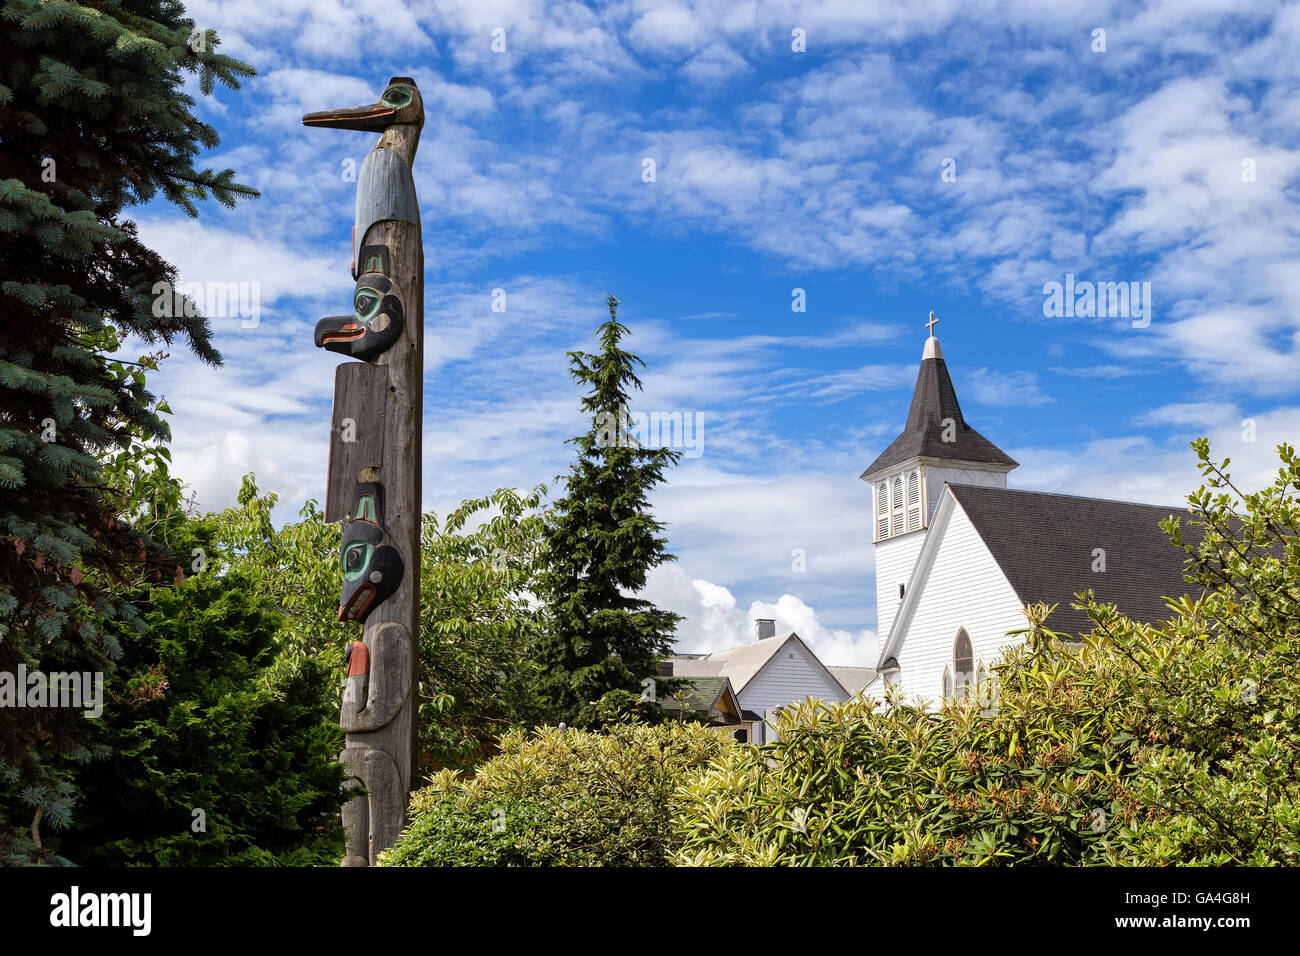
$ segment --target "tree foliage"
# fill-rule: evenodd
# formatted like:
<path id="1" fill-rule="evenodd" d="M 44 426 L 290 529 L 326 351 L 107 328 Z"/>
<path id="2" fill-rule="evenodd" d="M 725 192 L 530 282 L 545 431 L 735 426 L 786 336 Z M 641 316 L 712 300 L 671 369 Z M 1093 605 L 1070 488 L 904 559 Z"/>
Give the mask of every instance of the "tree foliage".
<path id="1" fill-rule="evenodd" d="M 111 357 L 129 334 L 152 345 L 182 340 L 203 362 L 220 363 L 204 316 L 185 309 L 154 313 L 155 286 L 174 282 L 175 269 L 140 242 L 126 209 L 159 195 L 196 215 L 196 200 L 211 196 L 227 206 L 256 192 L 235 182 L 231 171 L 196 170 L 197 153 L 219 141 L 214 130 L 194 116 L 195 101 L 183 91 L 187 75 L 197 75 L 204 95 L 218 81 L 235 88 L 253 69 L 215 52 L 217 37 L 208 31 L 198 43 L 179 3 L 151 0 L 73 3 L 66 0 L 4 0 L 0 14 L 0 122 L 5 146 L 0 153 L 0 309 L 7 317 L 0 357 L 0 670 L 109 670 L 121 651 L 107 621 L 139 624 L 122 594 L 143 578 L 171 579 L 176 564 L 156 541 L 130 527 L 130 490 L 115 485 L 101 463 L 137 443 L 165 441 L 168 431 L 143 379 L 152 357 L 134 363 Z M 0 713 L 0 800 L 9 841 L 19 824 L 29 851 L 38 844 L 41 817 L 56 827 L 67 824 L 74 794 L 58 768 L 64 758 L 87 758 L 85 722 L 67 709 L 4 709 Z"/>
<path id="2" fill-rule="evenodd" d="M 641 724 L 614 725 L 602 733 L 572 729 L 541 728 L 533 732 L 515 731 L 502 738 L 500 753 L 480 767 L 468 781 L 449 770 L 439 773 L 412 799 L 412 822 L 397 843 L 380 858 L 381 866 L 509 865 L 532 866 L 665 866 L 678 842 L 671 822 L 679 788 L 710 760 L 738 746 L 725 731 L 693 723 L 668 722 L 654 727 Z"/>
<path id="3" fill-rule="evenodd" d="M 536 715 L 534 646 L 544 615 L 534 596 L 540 560 L 543 486 L 526 493 L 504 488 L 482 498 L 465 501 L 442 519 L 431 513 L 423 515 L 421 535 L 422 550 L 419 731 L 420 775 L 443 767 L 470 768 L 493 750 L 495 736 L 512 727 L 531 723 Z M 235 561 L 277 605 L 288 621 L 283 639 L 288 655 L 276 666 L 307 656 L 336 667 L 341 664 L 343 647 L 360 636 L 356 625 L 336 619 L 342 575 L 339 567 L 340 525 L 327 522 L 315 501 L 306 502 L 297 520 L 276 528 L 271 516 L 277 497 L 259 494 L 252 475 L 245 478 L 236 506 L 217 515 L 218 540 L 232 552 Z"/>
<path id="4" fill-rule="evenodd" d="M 1142 724 L 1122 705 L 1125 677 L 1098 641 L 1071 650 L 1039 626 L 995 668 L 999 683 L 996 717 L 983 716 L 979 702 L 953 702 L 941 711 L 865 696 L 843 703 L 803 702 L 785 710 L 778 718 L 779 741 L 726 754 L 691 786 L 678 821 L 684 840 L 675 862 L 682 865 L 1076 865 L 1105 862 L 1106 842 L 1093 827 L 1100 809 L 1112 826 L 1145 811 L 1131 802 L 1125 789 Z"/>
<path id="5" fill-rule="evenodd" d="M 593 417 L 588 432 L 569 440 L 578 456 L 567 474 L 564 495 L 556 502 L 545 532 L 546 570 L 542 577 L 551 626 L 539 645 L 539 661 L 544 669 L 539 687 L 551 719 L 581 725 L 598 724 L 594 709 L 601 697 L 611 691 L 639 692 L 642 679 L 657 675 L 659 660 L 670 651 L 679 616 L 636 596 L 645 586 L 649 570 L 675 558 L 668 551 L 663 524 L 652 517 L 649 496 L 681 454 L 667 448 L 642 448 L 628 431 L 628 409 L 631 392 L 642 387 L 634 369 L 643 361 L 620 346 L 629 329 L 617 321 L 618 299 L 606 296 L 609 318 L 598 330 L 599 353 L 569 352 L 571 376 L 589 389 L 580 406 Z"/>
<path id="6" fill-rule="evenodd" d="M 143 633 L 118 629 L 124 652 L 108 686 L 105 716 L 96 723 L 96 741 L 111 750 L 111 758 L 88 766 L 76 776 L 83 804 L 71 832 L 60 841 L 60 854 L 82 865 L 336 865 L 344 850 L 341 820 L 343 769 L 336 759 L 344 740 L 338 725 L 334 670 L 308 657 L 297 661 L 270 686 L 264 676 L 281 651 L 278 636 L 285 621 L 246 574 L 234 569 L 219 576 L 209 570 L 191 577 L 180 587 L 153 588 L 140 595 L 147 627 Z"/>
<path id="7" fill-rule="evenodd" d="M 1140 799 L 1156 807 L 1163 818 L 1160 827 L 1138 829 L 1128 839 L 1138 860 L 1155 864 L 1300 865 L 1300 663 L 1300 463 L 1289 445 L 1278 446 L 1281 464 L 1272 484 L 1257 492 L 1241 492 L 1227 471 L 1230 460 L 1214 463 L 1205 438 L 1192 443 L 1206 484 L 1190 496 L 1192 534 L 1186 536 L 1179 522 L 1166 522 L 1166 529 L 1189 556 L 1189 579 L 1205 590 L 1202 600 L 1177 606 L 1174 620 L 1160 628 L 1143 627 L 1116 616 L 1094 622 L 1142 672 L 1136 704 L 1152 723 L 1155 740 L 1142 753 L 1136 791 Z"/>
<path id="8" fill-rule="evenodd" d="M 535 650 L 545 629 L 545 613 L 536 596 L 542 567 L 542 535 L 547 515 L 543 509 L 544 485 L 526 493 L 500 488 L 490 496 L 465 501 L 440 521 L 436 514 L 426 513 L 422 522 L 421 661 L 420 745 L 422 773 L 446 767 L 471 768 L 495 751 L 497 738 L 513 728 L 535 724 L 542 714 L 537 693 L 538 667 Z"/>

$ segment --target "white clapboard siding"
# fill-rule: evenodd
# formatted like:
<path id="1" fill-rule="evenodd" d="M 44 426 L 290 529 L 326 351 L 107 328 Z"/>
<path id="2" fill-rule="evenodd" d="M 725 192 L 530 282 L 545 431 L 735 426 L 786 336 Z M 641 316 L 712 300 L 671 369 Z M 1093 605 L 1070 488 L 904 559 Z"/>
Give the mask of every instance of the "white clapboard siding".
<path id="1" fill-rule="evenodd" d="M 743 709 L 751 710 L 761 715 L 771 715 L 774 720 L 776 710 L 808 697 L 830 701 L 840 701 L 848 699 L 842 688 L 827 675 L 824 669 L 799 640 L 789 640 L 745 686 L 738 696 Z M 774 728 L 768 725 L 765 729 L 765 741 L 777 739 Z"/>
<path id="2" fill-rule="evenodd" d="M 876 600 L 877 614 L 877 632 L 883 639 L 888 633 L 900 605 L 899 586 L 908 582 L 927 533 L 923 530 L 878 542 L 875 547 Z"/>
<path id="3" fill-rule="evenodd" d="M 883 641 L 889 634 L 900 605 L 899 586 L 905 585 L 910 578 L 938 504 L 946 494 L 944 484 L 948 482 L 1005 488 L 1007 484 L 1006 472 L 975 467 L 960 467 L 953 465 L 924 464 L 919 468 L 921 496 L 916 506 L 918 522 L 908 519 L 905 534 L 875 541 L 875 571 L 877 619 L 877 633 Z M 891 479 L 876 485 L 876 505 L 878 511 L 881 499 L 880 488 L 890 486 Z M 906 471 L 905 476 L 910 478 L 918 472 Z"/>
<path id="4" fill-rule="evenodd" d="M 952 512 L 946 524 L 932 532 L 938 534 L 928 572 L 912 586 L 917 589 L 916 604 L 899 653 L 900 679 L 908 699 L 928 698 L 935 704 L 941 699 L 944 667 L 952 664 L 953 648 L 959 629 L 964 628 L 971 639 L 976 666 L 982 658 L 986 669 L 999 658 L 1002 648 L 1021 639 L 1006 637 L 1006 632 L 1026 626 L 1019 598 L 961 507 L 951 499 Z"/>

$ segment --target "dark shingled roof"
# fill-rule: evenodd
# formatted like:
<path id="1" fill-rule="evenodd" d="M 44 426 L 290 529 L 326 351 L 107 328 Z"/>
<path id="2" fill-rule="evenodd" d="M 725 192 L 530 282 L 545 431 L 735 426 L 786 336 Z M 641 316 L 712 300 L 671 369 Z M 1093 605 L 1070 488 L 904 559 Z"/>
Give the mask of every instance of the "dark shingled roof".
<path id="1" fill-rule="evenodd" d="M 708 710 L 720 697 L 728 681 L 726 677 L 672 677 L 673 681 L 678 682 L 685 700 L 680 702 L 672 696 L 661 697 L 657 701 L 663 709 L 676 711 L 683 709 L 683 703 L 686 710 Z"/>
<path id="2" fill-rule="evenodd" d="M 927 357 L 922 360 L 905 428 L 895 441 L 861 474 L 863 478 L 917 456 L 1017 466 L 1017 462 L 969 426 L 964 419 L 944 360 L 940 357 Z M 943 421 L 949 417 L 956 423 L 955 441 L 942 441 Z"/>
<path id="3" fill-rule="evenodd" d="M 1172 616 L 1161 598 L 1194 593 L 1200 590 L 1182 579 L 1186 555 L 1170 542 L 1157 523 L 1172 514 L 1187 518 L 1187 509 L 1037 492 L 949 483 L 953 493 L 1023 603 L 1060 604 L 1048 621 L 1051 629 L 1071 634 L 1088 633 L 1092 627 L 1085 614 L 1070 608 L 1076 593 L 1092 588 L 1100 602 L 1116 604 L 1120 612 L 1137 621 L 1151 623 Z M 1105 572 L 1092 572 L 1093 550 L 1105 549 Z M 1199 530 L 1183 523 L 1184 540 L 1191 545 L 1200 539 Z"/>

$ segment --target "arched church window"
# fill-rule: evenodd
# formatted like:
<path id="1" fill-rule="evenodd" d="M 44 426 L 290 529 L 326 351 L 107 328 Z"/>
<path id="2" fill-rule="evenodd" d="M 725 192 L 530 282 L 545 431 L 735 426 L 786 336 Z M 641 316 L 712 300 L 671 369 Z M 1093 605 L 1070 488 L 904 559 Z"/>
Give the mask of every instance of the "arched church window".
<path id="1" fill-rule="evenodd" d="M 970 638 L 964 628 L 959 631 L 954 643 L 953 662 L 958 696 L 965 698 L 968 694 L 969 688 L 975 677 L 974 669 L 973 650 Z"/>
<path id="2" fill-rule="evenodd" d="M 945 701 L 953 695 L 952 676 L 950 667 L 945 666 L 942 679 L 942 699 Z"/>

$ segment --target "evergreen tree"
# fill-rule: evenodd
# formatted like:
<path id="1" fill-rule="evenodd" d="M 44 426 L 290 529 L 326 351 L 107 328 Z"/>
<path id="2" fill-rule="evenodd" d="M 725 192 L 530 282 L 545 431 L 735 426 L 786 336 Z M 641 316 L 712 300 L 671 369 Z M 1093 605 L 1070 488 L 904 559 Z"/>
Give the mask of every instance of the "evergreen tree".
<path id="1" fill-rule="evenodd" d="M 157 307 L 159 282 L 170 289 L 176 270 L 140 242 L 124 211 L 159 194 L 196 216 L 196 200 L 212 196 L 226 206 L 257 192 L 233 181 L 233 171 L 195 170 L 198 151 L 218 144 L 217 133 L 194 115 L 195 101 L 182 90 L 186 74 L 198 74 L 200 92 L 208 96 L 217 80 L 234 89 L 253 68 L 216 53 L 217 36 L 196 30 L 176 0 L 4 0 L 0 12 L 0 310 L 5 319 L 0 344 L 0 670 L 109 670 L 122 649 L 104 619 L 139 623 L 124 594 L 142 578 L 171 579 L 176 568 L 156 542 L 129 527 L 128 495 L 112 485 L 100 462 L 136 442 L 165 442 L 169 432 L 145 386 L 144 366 L 108 358 L 129 334 L 157 344 L 181 338 L 202 361 L 219 364 L 206 320 L 190 307 Z M 0 847 L 11 860 L 39 854 L 41 820 L 57 828 L 68 824 L 74 795 L 62 767 L 68 757 L 88 759 L 86 723 L 74 709 L 0 709 L 0 815 Z"/>
<path id="2" fill-rule="evenodd" d="M 540 691 L 554 718 L 579 726 L 599 724 L 610 703 L 598 704 L 606 694 L 619 701 L 641 693 L 643 678 L 657 678 L 659 660 L 670 651 L 679 616 L 636 596 L 645 586 L 648 571 L 676 557 L 667 552 L 663 526 L 650 512 L 648 496 L 681 454 L 668 449 L 642 447 L 629 432 L 629 391 L 642 389 L 633 367 L 644 362 L 619 346 L 629 330 L 616 319 L 617 298 L 606 296 L 609 318 L 598 330 L 599 353 L 569 352 L 571 377 L 589 388 L 580 406 L 593 417 L 590 430 L 570 440 L 579 453 L 567 476 L 564 496 L 556 502 L 544 536 L 547 566 L 543 579 L 551 630 L 539 642 Z"/>
<path id="3" fill-rule="evenodd" d="M 233 566 L 222 573 L 196 574 L 179 587 L 144 587 L 136 597 L 148 627 L 143 633 L 115 624 L 123 653 L 105 690 L 104 715 L 94 723 L 95 742 L 113 750 L 111 758 L 80 769 L 75 778 L 80 803 L 71 828 L 57 838 L 59 855 L 81 865 L 337 865 L 345 848 L 341 823 L 343 768 L 336 758 L 344 743 L 337 721 L 339 671 L 323 661 L 305 657 L 273 679 L 270 668 L 282 651 L 278 639 L 287 621 L 252 576 Z M 211 534 L 211 518 L 194 519 L 189 533 Z"/>

